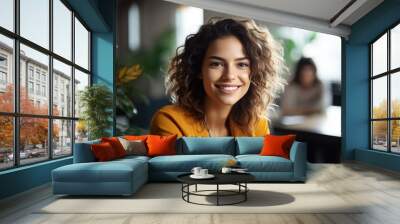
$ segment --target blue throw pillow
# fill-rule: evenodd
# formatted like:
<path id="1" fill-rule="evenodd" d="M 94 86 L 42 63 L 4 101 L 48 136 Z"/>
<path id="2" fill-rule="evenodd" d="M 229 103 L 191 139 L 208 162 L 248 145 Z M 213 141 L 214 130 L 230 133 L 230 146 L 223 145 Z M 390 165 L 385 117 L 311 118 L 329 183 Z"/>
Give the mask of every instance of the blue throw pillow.
<path id="1" fill-rule="evenodd" d="M 199 154 L 221 154 L 234 155 L 235 151 L 235 142 L 234 137 L 182 137 L 181 154 L 188 154 L 192 155 Z"/>
<path id="2" fill-rule="evenodd" d="M 263 146 L 264 138 L 265 137 L 236 137 L 236 144 L 237 142 L 236 149 L 236 155 L 251 154 L 258 154 L 260 153 Z"/>

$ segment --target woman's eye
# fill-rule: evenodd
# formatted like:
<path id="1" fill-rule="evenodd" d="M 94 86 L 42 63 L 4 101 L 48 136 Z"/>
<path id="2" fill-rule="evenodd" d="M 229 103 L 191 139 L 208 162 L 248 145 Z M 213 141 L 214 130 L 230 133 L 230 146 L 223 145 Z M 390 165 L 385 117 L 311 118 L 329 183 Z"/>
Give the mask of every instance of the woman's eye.
<path id="1" fill-rule="evenodd" d="M 218 62 L 211 62 L 210 65 L 212 67 L 217 67 L 222 66 L 222 63 Z"/>
<path id="2" fill-rule="evenodd" d="M 247 63 L 240 63 L 237 65 L 241 68 L 245 68 L 249 67 L 249 64 Z"/>

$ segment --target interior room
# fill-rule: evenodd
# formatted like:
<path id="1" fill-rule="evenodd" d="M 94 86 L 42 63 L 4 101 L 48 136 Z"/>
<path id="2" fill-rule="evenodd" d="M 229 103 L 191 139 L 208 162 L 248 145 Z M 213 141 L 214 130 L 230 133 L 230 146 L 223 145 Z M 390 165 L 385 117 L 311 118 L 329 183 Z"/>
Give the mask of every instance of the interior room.
<path id="1" fill-rule="evenodd" d="M 263 223 L 400 223 L 400 89 L 400 0 L 332 0 L 270 1 L 248 0 L 0 0 L 0 223 Z"/>

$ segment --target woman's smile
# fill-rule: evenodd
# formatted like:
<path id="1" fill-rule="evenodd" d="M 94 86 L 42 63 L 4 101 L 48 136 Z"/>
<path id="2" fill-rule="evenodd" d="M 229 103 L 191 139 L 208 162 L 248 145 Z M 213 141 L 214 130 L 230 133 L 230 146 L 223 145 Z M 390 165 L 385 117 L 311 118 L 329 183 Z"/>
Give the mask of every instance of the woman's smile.
<path id="1" fill-rule="evenodd" d="M 215 84 L 215 87 L 222 93 L 226 94 L 230 94 L 234 93 L 238 91 L 242 85 L 228 84 Z"/>

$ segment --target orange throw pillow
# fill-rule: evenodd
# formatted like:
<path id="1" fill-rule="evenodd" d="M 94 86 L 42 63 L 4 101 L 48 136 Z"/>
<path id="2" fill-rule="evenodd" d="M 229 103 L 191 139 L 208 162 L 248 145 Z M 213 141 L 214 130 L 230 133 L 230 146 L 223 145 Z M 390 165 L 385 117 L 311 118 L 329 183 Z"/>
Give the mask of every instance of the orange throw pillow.
<path id="1" fill-rule="evenodd" d="M 278 156 L 283 157 L 287 159 L 290 159 L 290 149 L 294 141 L 295 141 L 296 135 L 283 135 L 279 136 L 275 135 L 266 135 L 264 138 L 264 142 L 263 147 L 260 153 L 260 155 L 265 156 Z"/>
<path id="2" fill-rule="evenodd" d="M 115 152 L 115 153 L 118 158 L 125 157 L 126 155 L 126 151 L 123 146 L 120 142 L 118 138 L 116 137 L 103 137 L 101 140 L 101 142 L 106 142 L 110 143 Z"/>
<path id="3" fill-rule="evenodd" d="M 92 144 L 91 147 L 91 149 L 97 161 L 107 161 L 112 160 L 117 158 L 117 157 L 113 148 L 111 144 L 107 142 L 103 142 L 103 143 L 96 144 Z"/>
<path id="4" fill-rule="evenodd" d="M 176 155 L 176 150 L 175 145 L 177 137 L 177 135 L 162 136 L 154 135 L 148 135 L 146 141 L 148 149 L 148 156 L 155 157 L 153 156 L 170 155 Z"/>

